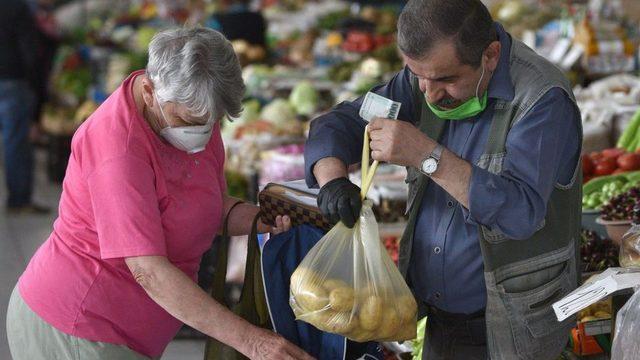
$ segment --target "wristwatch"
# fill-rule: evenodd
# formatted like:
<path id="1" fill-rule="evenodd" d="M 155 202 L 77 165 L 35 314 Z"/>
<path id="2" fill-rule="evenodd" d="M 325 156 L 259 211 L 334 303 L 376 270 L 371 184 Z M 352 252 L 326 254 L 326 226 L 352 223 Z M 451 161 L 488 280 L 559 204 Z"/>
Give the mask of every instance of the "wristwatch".
<path id="1" fill-rule="evenodd" d="M 438 166 L 444 147 L 440 144 L 438 144 L 433 151 L 422 160 L 421 165 L 419 170 L 425 175 L 431 177 L 437 170 Z"/>

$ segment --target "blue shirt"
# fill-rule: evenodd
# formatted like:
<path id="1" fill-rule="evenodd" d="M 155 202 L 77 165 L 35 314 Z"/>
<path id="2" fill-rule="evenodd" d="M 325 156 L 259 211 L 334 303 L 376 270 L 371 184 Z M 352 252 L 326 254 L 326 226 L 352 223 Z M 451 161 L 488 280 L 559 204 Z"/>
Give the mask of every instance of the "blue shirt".
<path id="1" fill-rule="evenodd" d="M 533 235 L 545 217 L 547 205 L 555 184 L 570 184 L 578 163 L 580 147 L 580 117 L 571 99 L 559 88 L 552 89 L 539 100 L 525 117 L 510 130 L 506 143 L 506 153 L 502 173 L 497 175 L 475 166 L 485 149 L 496 99 L 512 101 L 514 94 L 509 65 L 511 38 L 500 25 L 496 24 L 502 49 L 498 65 L 489 84 L 487 108 L 477 116 L 463 120 L 447 121 L 439 141 L 448 149 L 473 165 L 469 193 L 469 210 L 463 207 L 437 184 L 430 182 L 426 189 L 417 220 L 409 272 L 409 279 L 416 296 L 423 301 L 451 313 L 472 313 L 486 307 L 486 293 L 483 272 L 483 262 L 479 243 L 478 228 L 480 224 L 500 231 L 511 239 L 526 239 Z M 309 186 L 318 185 L 311 171 L 315 162 L 326 157 L 336 157 L 350 165 L 360 161 L 365 122 L 357 114 L 363 98 L 354 101 L 342 103 L 326 114 L 313 121 L 305 151 L 306 180 Z M 409 77 L 409 70 L 405 68 L 388 83 L 372 90 L 381 95 L 402 103 L 399 119 L 416 123 L 414 108 L 412 93 Z"/>

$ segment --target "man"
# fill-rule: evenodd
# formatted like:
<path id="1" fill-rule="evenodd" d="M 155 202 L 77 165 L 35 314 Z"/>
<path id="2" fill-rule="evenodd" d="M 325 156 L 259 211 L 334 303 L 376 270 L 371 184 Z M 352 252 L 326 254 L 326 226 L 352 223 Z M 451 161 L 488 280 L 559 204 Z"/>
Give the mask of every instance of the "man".
<path id="1" fill-rule="evenodd" d="M 372 158 L 408 167 L 409 199 L 407 209 L 410 218 L 400 246 L 400 267 L 428 319 L 424 352 L 424 359 L 555 359 L 566 344 L 572 320 L 558 323 L 550 305 L 576 287 L 577 254 L 576 245 L 579 237 L 581 196 L 579 157 L 581 149 L 581 126 L 579 113 L 569 83 L 559 70 L 507 33 L 500 24 L 494 23 L 486 7 L 478 0 L 410 0 L 398 19 L 398 45 L 407 66 L 385 85 L 372 89 L 378 94 L 402 103 L 398 121 L 376 118 L 368 126 Z M 327 217 L 353 227 L 360 210 L 359 188 L 347 179 L 347 167 L 359 161 L 366 122 L 357 115 L 363 99 L 342 103 L 313 122 L 305 154 L 307 184 L 321 186 L 318 204 Z"/>
<path id="2" fill-rule="evenodd" d="M 8 192 L 7 207 L 8 213 L 47 213 L 48 209 L 35 205 L 31 201 L 33 182 L 33 152 L 29 139 L 29 132 L 35 104 L 34 92 L 35 76 L 38 72 L 35 62 L 36 35 L 36 28 L 26 3 L 19 0 L 5 0 L 0 3 L 0 126 L 3 138 L 5 175 Z"/>

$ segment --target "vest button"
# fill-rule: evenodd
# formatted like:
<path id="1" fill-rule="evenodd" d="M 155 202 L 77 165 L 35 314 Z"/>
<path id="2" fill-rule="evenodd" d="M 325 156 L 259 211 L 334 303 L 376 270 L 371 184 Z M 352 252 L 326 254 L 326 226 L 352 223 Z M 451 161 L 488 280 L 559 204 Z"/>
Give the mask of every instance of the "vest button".
<path id="1" fill-rule="evenodd" d="M 435 247 L 434 249 L 434 253 L 437 254 L 439 254 L 441 252 L 441 248 L 439 247 Z"/>
<path id="2" fill-rule="evenodd" d="M 449 200 L 447 203 L 447 205 L 449 208 L 453 207 L 454 204 L 453 201 Z"/>
<path id="3" fill-rule="evenodd" d="M 439 299 L 441 298 L 441 294 L 440 292 L 436 292 L 434 295 L 435 299 Z"/>

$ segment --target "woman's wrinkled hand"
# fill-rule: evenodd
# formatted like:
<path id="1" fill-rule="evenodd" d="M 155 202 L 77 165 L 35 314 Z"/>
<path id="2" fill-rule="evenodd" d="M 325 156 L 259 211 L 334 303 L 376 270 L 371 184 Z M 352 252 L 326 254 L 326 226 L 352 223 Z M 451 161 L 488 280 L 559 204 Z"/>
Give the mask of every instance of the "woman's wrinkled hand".
<path id="1" fill-rule="evenodd" d="M 313 360 L 315 359 L 301 349 L 275 333 L 264 329 L 256 328 L 256 333 L 249 337 L 249 357 L 253 360 Z"/>
<path id="2" fill-rule="evenodd" d="M 290 217 L 286 215 L 282 216 L 283 215 L 278 215 L 275 220 L 275 226 L 272 226 L 270 232 L 272 235 L 276 235 L 287 231 L 291 229 L 292 226 Z"/>

